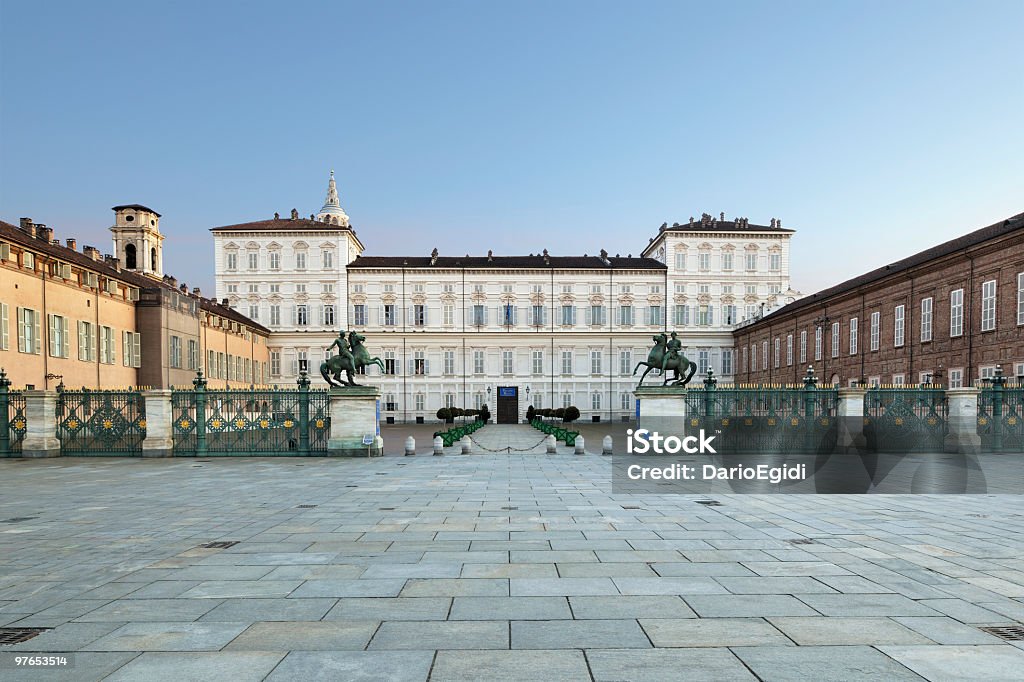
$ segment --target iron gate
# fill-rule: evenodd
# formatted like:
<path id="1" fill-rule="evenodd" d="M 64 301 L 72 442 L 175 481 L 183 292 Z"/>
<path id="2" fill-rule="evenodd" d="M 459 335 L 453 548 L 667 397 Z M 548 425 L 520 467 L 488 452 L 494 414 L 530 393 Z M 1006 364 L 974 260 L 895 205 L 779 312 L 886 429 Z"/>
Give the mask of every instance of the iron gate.
<path id="1" fill-rule="evenodd" d="M 879 452 L 942 452 L 948 428 L 948 405 L 944 389 L 936 386 L 908 386 L 902 387 L 870 388 L 864 396 L 864 432 L 869 450 Z"/>
<path id="2" fill-rule="evenodd" d="M 4 371 L 0 368 L 0 457 L 12 456 L 21 452 L 22 441 L 27 431 L 27 422 L 24 395 L 19 391 L 10 390 L 11 383 Z"/>
<path id="3" fill-rule="evenodd" d="M 91 455 L 96 456 L 115 455 L 140 456 L 146 429 L 145 409 L 141 394 L 135 390 L 92 390 L 84 388 L 80 390 L 58 390 L 55 415 L 57 437 L 60 441 L 62 454 Z"/>
<path id="4" fill-rule="evenodd" d="M 1024 452 L 1024 385 L 1008 387 L 999 382 L 994 385 L 983 387 L 980 392 L 978 411 L 978 433 L 982 441 L 982 447 L 986 450 L 996 452 Z"/>

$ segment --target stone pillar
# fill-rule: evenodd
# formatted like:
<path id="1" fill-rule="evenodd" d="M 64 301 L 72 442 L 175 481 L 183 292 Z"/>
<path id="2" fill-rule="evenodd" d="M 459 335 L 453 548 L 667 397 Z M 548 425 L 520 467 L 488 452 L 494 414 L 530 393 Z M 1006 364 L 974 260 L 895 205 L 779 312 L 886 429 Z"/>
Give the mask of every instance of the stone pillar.
<path id="1" fill-rule="evenodd" d="M 545 446 L 546 454 L 556 454 L 556 439 L 554 435 L 550 434 L 545 438 Z"/>
<path id="2" fill-rule="evenodd" d="M 416 452 L 416 448 L 415 439 L 413 436 L 409 436 L 406 440 L 404 446 L 404 456 L 415 456 Z"/>
<path id="3" fill-rule="evenodd" d="M 582 435 L 578 435 L 574 441 L 574 455 L 585 455 L 585 440 Z"/>
<path id="4" fill-rule="evenodd" d="M 639 401 L 639 416 L 637 428 L 659 433 L 663 435 L 675 435 L 681 437 L 685 435 L 686 427 L 687 407 L 686 403 L 687 389 L 679 386 L 638 386 L 633 393 Z"/>
<path id="5" fill-rule="evenodd" d="M 142 443 L 142 457 L 173 457 L 173 424 L 171 390 L 167 389 L 154 389 L 141 392 L 144 400 L 146 420 L 146 436 Z"/>
<path id="6" fill-rule="evenodd" d="M 864 401 L 867 389 L 858 387 L 839 387 L 838 394 L 837 417 L 838 421 L 838 436 L 836 452 L 845 454 L 865 451 L 867 446 L 866 437 L 864 433 Z"/>
<path id="7" fill-rule="evenodd" d="M 444 454 L 443 450 L 444 446 L 443 444 L 443 440 L 441 436 L 436 436 L 433 441 L 433 456 L 443 456 Z"/>
<path id="8" fill-rule="evenodd" d="M 602 442 L 602 455 L 609 455 L 613 454 L 613 439 L 611 435 L 606 435 Z"/>
<path id="9" fill-rule="evenodd" d="M 379 428 L 379 420 L 377 407 L 380 394 L 378 387 L 369 386 L 331 387 L 329 398 L 331 420 L 328 444 L 328 455 L 357 457 L 376 456 L 382 455 L 382 450 L 377 439 Z M 364 439 L 370 439 L 370 445 L 364 444 Z"/>
<path id="10" fill-rule="evenodd" d="M 981 392 L 979 388 L 971 387 L 946 389 L 946 394 L 948 409 L 948 432 L 944 441 L 944 451 L 948 453 L 975 454 L 979 452 L 981 445 L 981 439 L 977 432 L 978 406 Z"/>
<path id="11" fill-rule="evenodd" d="M 471 454 L 471 450 L 472 444 L 470 437 L 467 435 L 460 440 L 461 446 L 461 454 L 466 455 Z"/>
<path id="12" fill-rule="evenodd" d="M 56 409 L 57 393 L 53 391 L 41 390 L 25 391 L 27 431 L 22 442 L 22 458 L 32 458 L 55 457 L 60 456 L 60 443 L 56 433 Z"/>

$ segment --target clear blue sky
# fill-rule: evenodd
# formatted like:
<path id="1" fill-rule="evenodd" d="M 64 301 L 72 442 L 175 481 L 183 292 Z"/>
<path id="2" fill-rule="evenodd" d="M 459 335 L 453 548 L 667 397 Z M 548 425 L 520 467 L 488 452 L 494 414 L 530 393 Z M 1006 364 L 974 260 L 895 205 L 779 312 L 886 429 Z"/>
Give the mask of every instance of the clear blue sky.
<path id="1" fill-rule="evenodd" d="M 659 224 L 722 211 L 766 224 L 774 216 L 793 229 L 793 284 L 806 293 L 1024 210 L 1024 50 L 1020 49 L 1024 2 L 786 2 L 782 3 L 584 2 L 1 2 L 0 13 L 0 218 L 13 222 L 26 215 L 108 252 L 111 205 L 142 202 L 163 213 L 167 269 L 189 283 L 213 291 L 211 226 L 267 218 L 295 207 L 305 216 L 321 207 L 329 169 L 336 169 L 342 201 L 370 254 L 495 253 L 639 253 Z"/>

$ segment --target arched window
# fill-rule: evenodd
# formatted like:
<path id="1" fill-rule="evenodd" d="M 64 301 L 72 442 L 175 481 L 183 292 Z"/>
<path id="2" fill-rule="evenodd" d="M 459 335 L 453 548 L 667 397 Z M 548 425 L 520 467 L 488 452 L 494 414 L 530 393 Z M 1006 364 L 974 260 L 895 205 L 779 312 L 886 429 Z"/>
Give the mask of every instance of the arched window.
<path id="1" fill-rule="evenodd" d="M 136 269 L 137 267 L 136 247 L 132 243 L 125 246 L 125 267 L 128 269 Z"/>
<path id="2" fill-rule="evenodd" d="M 155 272 L 158 270 L 157 263 L 157 251 L 155 248 L 151 248 L 151 270 Z"/>

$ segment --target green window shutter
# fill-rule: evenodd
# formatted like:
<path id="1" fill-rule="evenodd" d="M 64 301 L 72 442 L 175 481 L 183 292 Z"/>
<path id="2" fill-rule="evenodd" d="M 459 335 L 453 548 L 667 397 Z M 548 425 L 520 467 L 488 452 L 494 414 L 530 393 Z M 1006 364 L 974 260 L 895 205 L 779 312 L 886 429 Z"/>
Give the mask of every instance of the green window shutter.
<path id="1" fill-rule="evenodd" d="M 17 307 L 16 311 L 17 321 L 18 343 L 18 348 L 19 352 L 29 352 L 26 345 L 25 308 Z"/>
<path id="2" fill-rule="evenodd" d="M 0 304 L 0 349 L 9 350 L 9 309 L 7 304 Z"/>
<path id="3" fill-rule="evenodd" d="M 57 341 L 57 327 L 54 314 L 47 314 L 48 344 L 48 351 L 51 357 L 56 357 L 58 352 Z"/>
<path id="4" fill-rule="evenodd" d="M 41 354 L 41 341 L 42 337 L 41 332 L 41 316 L 37 311 L 32 311 L 33 335 L 33 347 L 28 349 L 27 352 L 37 354 Z"/>
<path id="5" fill-rule="evenodd" d="M 69 320 L 65 317 L 58 317 L 62 332 L 61 337 L 61 357 L 66 358 L 70 357 L 69 351 L 70 349 L 69 326 Z"/>
<path id="6" fill-rule="evenodd" d="M 130 336 L 130 332 L 124 331 L 122 334 L 122 348 L 123 366 L 130 366 L 131 345 Z"/>
<path id="7" fill-rule="evenodd" d="M 86 336 L 87 332 L 83 321 L 77 321 L 78 333 L 78 350 L 79 360 L 85 361 L 88 360 L 87 351 L 87 345 Z"/>
<path id="8" fill-rule="evenodd" d="M 141 335 L 138 333 L 132 333 L 132 339 L 133 345 L 132 349 L 133 353 L 133 367 L 138 368 L 141 364 Z"/>

